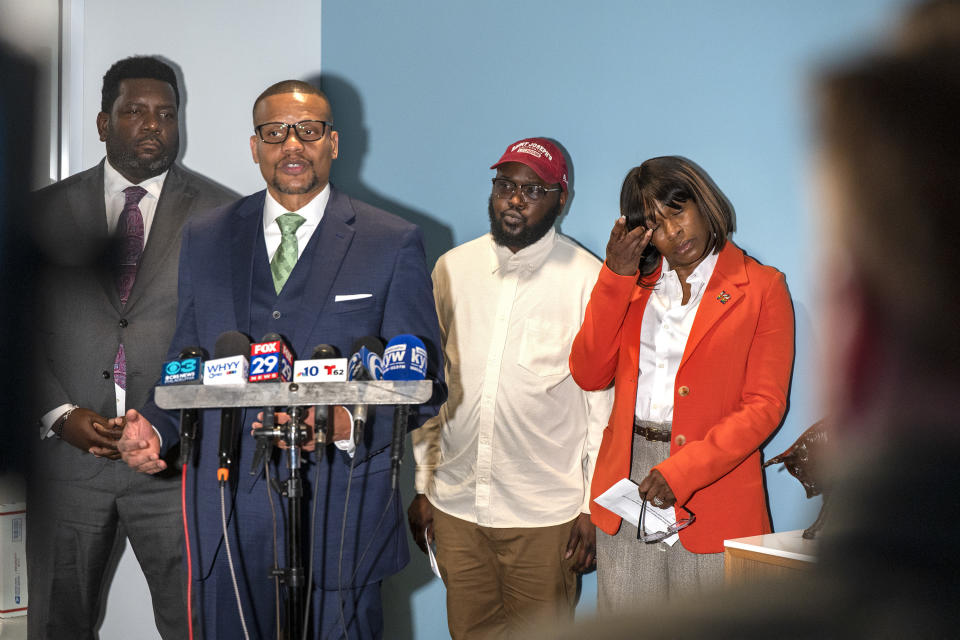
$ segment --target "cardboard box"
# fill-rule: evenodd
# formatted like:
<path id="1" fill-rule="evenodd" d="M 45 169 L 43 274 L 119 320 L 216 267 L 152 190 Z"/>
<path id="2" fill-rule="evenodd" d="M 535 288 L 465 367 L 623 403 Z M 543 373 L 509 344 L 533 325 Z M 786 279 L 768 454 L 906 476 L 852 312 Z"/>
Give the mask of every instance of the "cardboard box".
<path id="1" fill-rule="evenodd" d="M 22 502 L 0 504 L 0 618 L 25 616 L 27 612 L 27 577 L 25 548 L 26 526 L 26 505 Z"/>

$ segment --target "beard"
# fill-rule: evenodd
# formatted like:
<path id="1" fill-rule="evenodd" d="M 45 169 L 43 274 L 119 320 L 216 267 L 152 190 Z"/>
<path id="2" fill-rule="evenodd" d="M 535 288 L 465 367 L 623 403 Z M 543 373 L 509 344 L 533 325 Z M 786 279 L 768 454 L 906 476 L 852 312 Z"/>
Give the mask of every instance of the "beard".
<path id="1" fill-rule="evenodd" d="M 157 140 L 161 147 L 161 151 L 156 155 L 143 157 L 137 154 L 134 144 L 129 144 L 112 135 L 108 135 L 105 142 L 106 154 L 114 168 L 125 175 L 137 178 L 141 181 L 158 175 L 169 169 L 174 162 L 178 154 L 178 138 L 172 140 L 170 146 L 164 145 L 162 141 Z"/>
<path id="2" fill-rule="evenodd" d="M 291 195 L 300 195 L 309 193 L 316 189 L 321 184 L 315 171 L 312 175 L 310 182 L 302 186 L 290 186 L 282 184 L 275 176 L 271 183 L 274 188 L 280 193 Z"/>
<path id="3" fill-rule="evenodd" d="M 519 232 L 507 232 L 493 210 L 492 196 L 488 201 L 488 212 L 490 223 L 490 232 L 496 244 L 512 248 L 521 249 L 536 243 L 553 227 L 562 210 L 562 204 L 558 201 L 539 222 L 532 225 L 525 224 Z"/>

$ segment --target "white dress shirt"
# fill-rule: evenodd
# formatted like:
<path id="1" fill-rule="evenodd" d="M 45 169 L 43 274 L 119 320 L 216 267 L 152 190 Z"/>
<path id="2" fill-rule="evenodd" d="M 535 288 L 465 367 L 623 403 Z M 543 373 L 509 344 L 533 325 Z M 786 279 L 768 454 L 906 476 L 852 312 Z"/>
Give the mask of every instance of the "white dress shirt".
<path id="1" fill-rule="evenodd" d="M 306 246 L 323 217 L 330 195 L 330 184 L 328 183 L 320 193 L 309 201 L 305 206 L 293 212 L 305 217 L 305 222 L 297 229 L 296 233 L 298 244 L 298 258 L 302 255 Z M 272 195 L 267 191 L 264 207 L 263 218 L 264 235 L 268 259 L 272 261 L 274 255 L 279 247 L 282 235 L 279 227 L 276 223 L 276 219 L 280 216 L 291 211 L 276 201 Z"/>
<path id="2" fill-rule="evenodd" d="M 168 172 L 164 172 L 135 185 L 120 174 L 108 160 L 104 160 L 104 200 L 108 235 L 115 234 L 126 200 L 124 189 L 133 186 L 143 187 L 147 192 L 139 202 L 139 206 L 144 224 L 144 250 L 146 245 L 164 182 Z M 61 415 L 68 410 L 77 406 L 73 404 L 64 404 L 49 411 L 41 419 L 41 438 L 53 436 L 52 426 Z M 117 417 L 125 413 L 125 390 L 115 384 L 115 404 Z"/>
<path id="3" fill-rule="evenodd" d="M 589 511 L 589 488 L 598 447 L 612 407 L 612 390 L 585 392 L 572 380 L 567 360 L 602 263 L 590 253 L 551 229 L 540 241 L 515 253 L 494 243 L 489 234 L 454 249 L 440 258 L 433 272 L 434 291 L 443 342 L 449 397 L 437 416 L 412 433 L 417 464 L 416 490 L 425 494 L 434 506 L 457 518 L 492 527 L 540 527 L 561 524 Z"/>
<path id="4" fill-rule="evenodd" d="M 104 197 L 107 220 L 108 234 L 112 235 L 116 231 L 126 198 L 124 190 L 131 186 L 139 186 L 145 189 L 146 193 L 139 203 L 139 207 L 144 221 L 144 248 L 145 248 L 165 179 L 167 175 L 167 171 L 137 184 L 132 183 L 121 175 L 108 161 L 104 161 Z"/>
<path id="5" fill-rule="evenodd" d="M 650 296 L 642 319 L 639 354 L 639 369 L 635 415 L 637 419 L 658 422 L 672 422 L 675 380 L 695 317 L 704 292 L 714 270 L 718 257 L 718 253 L 712 253 L 703 260 L 687 278 L 692 293 L 686 305 L 681 304 L 683 291 L 679 277 L 664 258 L 662 273 Z"/>

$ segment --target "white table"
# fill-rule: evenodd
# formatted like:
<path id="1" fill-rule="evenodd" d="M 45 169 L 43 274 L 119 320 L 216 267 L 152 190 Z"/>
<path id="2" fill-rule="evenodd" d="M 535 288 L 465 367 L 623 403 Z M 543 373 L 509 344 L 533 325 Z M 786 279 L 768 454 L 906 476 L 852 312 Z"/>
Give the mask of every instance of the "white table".
<path id="1" fill-rule="evenodd" d="M 808 570 L 816 561 L 816 541 L 802 539 L 802 530 L 791 531 L 738 538 L 724 541 L 724 565 L 725 579 L 728 584 L 746 583 L 775 578 L 788 578 L 796 572 Z"/>

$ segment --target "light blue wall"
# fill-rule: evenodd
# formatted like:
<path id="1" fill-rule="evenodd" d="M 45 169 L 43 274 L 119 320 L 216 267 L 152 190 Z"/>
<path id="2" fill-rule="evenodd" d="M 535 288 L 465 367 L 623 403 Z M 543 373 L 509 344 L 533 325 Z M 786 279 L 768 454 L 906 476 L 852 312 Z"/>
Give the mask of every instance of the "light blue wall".
<path id="1" fill-rule="evenodd" d="M 341 157 L 334 165 L 334 181 L 351 192 L 423 225 L 427 233 L 430 264 L 442 251 L 486 232 L 490 166 L 513 139 L 535 135 L 551 137 L 564 144 L 572 160 L 573 200 L 561 229 L 602 257 L 609 230 L 616 216 L 620 183 L 629 168 L 655 155 L 680 154 L 692 158 L 708 171 L 736 206 L 739 230 L 734 240 L 753 256 L 786 272 L 797 314 L 797 354 L 790 411 L 784 426 L 764 450 L 768 458 L 784 449 L 819 416 L 812 393 L 817 374 L 812 358 L 816 342 L 810 325 L 817 293 L 811 276 L 816 236 L 810 228 L 808 82 L 817 64 L 870 40 L 888 26 L 903 4 L 902 0 L 732 1 L 602 1 L 452 2 L 446 0 L 388 3 L 330 0 L 323 4 L 323 84 L 332 99 L 341 140 Z M 425 559 L 416 551 L 411 566 L 384 586 L 390 638 L 446 638 L 443 586 L 428 576 Z M 790 530 L 808 526 L 819 507 L 819 499 L 808 501 L 796 480 L 778 468 L 766 474 L 775 529 Z M 595 607 L 595 577 L 585 577 L 581 612 Z"/>

